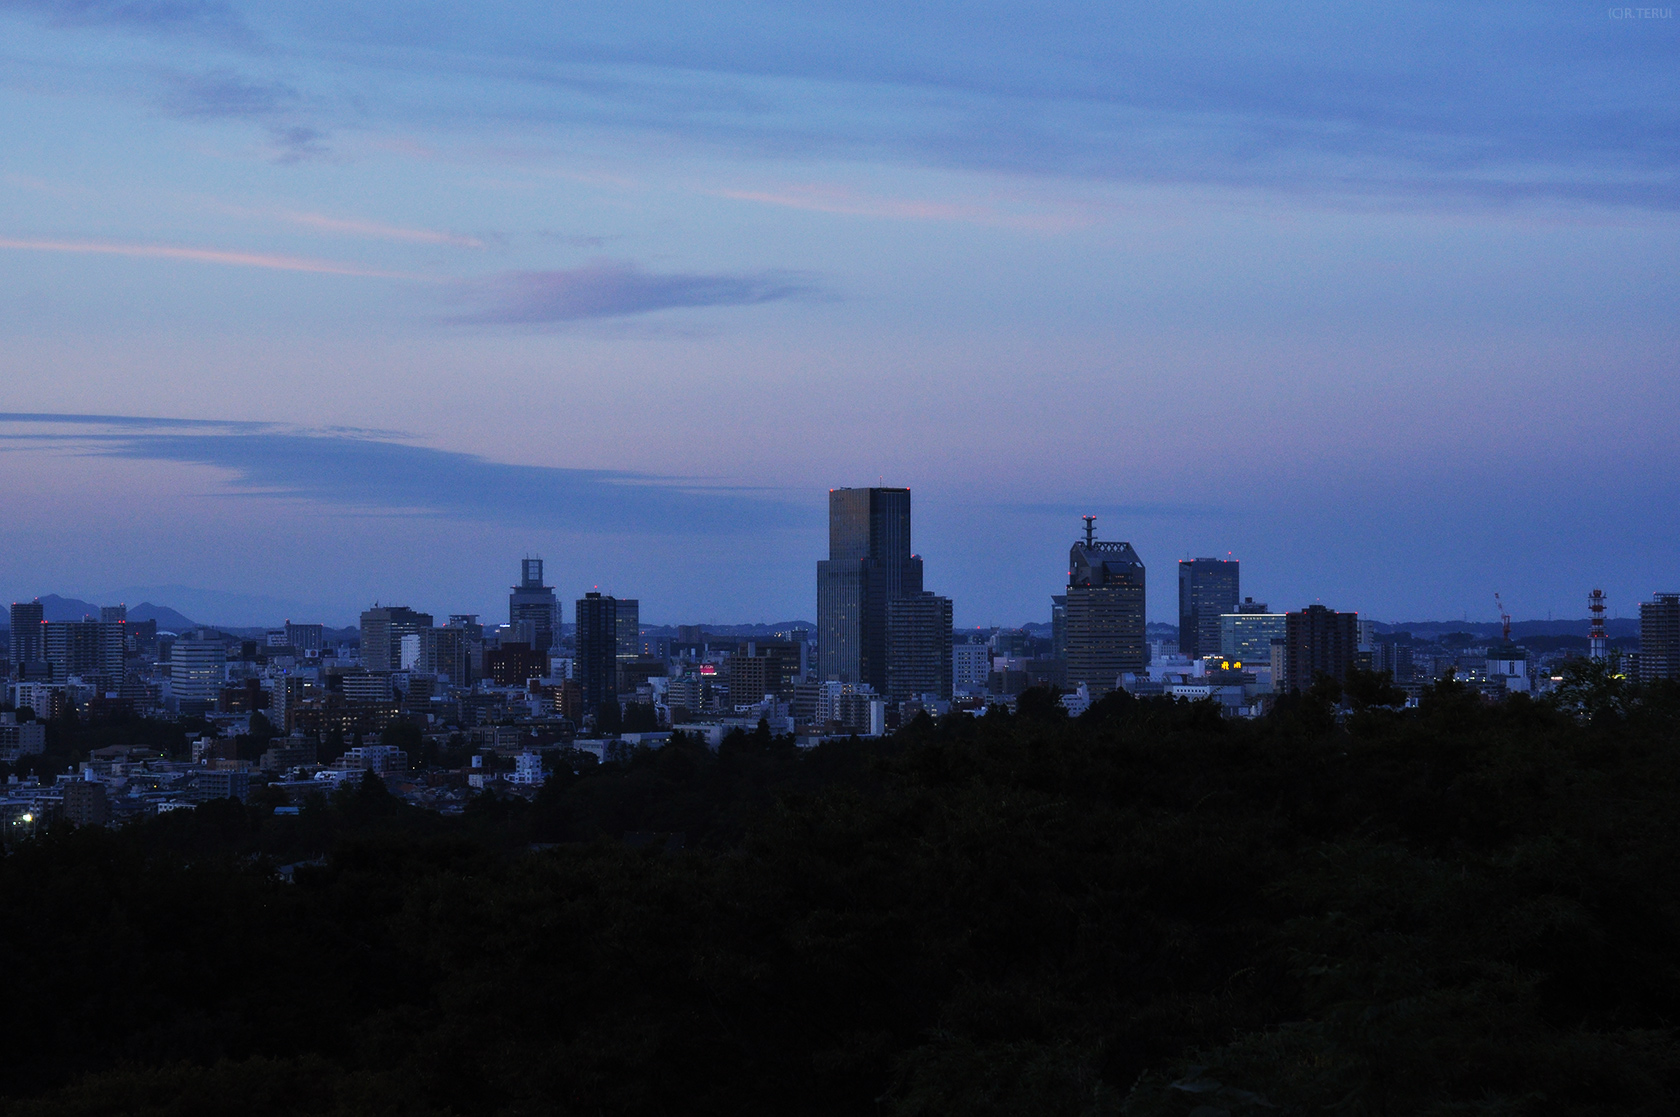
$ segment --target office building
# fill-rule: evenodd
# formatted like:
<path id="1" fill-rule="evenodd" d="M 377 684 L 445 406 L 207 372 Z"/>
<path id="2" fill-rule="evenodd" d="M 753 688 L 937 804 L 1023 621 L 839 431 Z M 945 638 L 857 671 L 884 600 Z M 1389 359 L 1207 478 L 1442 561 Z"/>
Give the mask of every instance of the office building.
<path id="1" fill-rule="evenodd" d="M 184 714 L 202 714 L 215 706 L 226 679 L 226 649 L 221 640 L 207 631 L 202 630 L 175 641 L 171 649 L 170 670 L 171 692 L 180 712 Z"/>
<path id="2" fill-rule="evenodd" d="M 642 655 L 642 650 L 639 620 L 639 599 L 616 598 L 616 616 L 615 627 L 617 651 L 616 656 L 622 662 L 636 659 Z"/>
<path id="3" fill-rule="evenodd" d="M 1181 560 L 1178 565 L 1179 595 L 1179 652 L 1193 659 L 1220 653 L 1221 616 L 1236 612 L 1239 599 L 1239 563 L 1235 560 L 1220 560 L 1213 558 L 1198 558 L 1190 560 Z"/>
<path id="4" fill-rule="evenodd" d="M 1651 601 L 1640 604 L 1640 647 L 1638 659 L 1638 676 L 1643 680 L 1680 679 L 1680 594 L 1658 592 Z"/>
<path id="5" fill-rule="evenodd" d="M 829 559 L 818 562 L 818 678 L 868 684 L 880 691 L 886 684 L 886 602 L 922 593 L 922 560 L 911 552 L 911 496 L 910 489 L 870 488 L 830 490 Z"/>
<path id="6" fill-rule="evenodd" d="M 324 638 L 324 630 L 322 624 L 295 624 L 287 619 L 284 626 L 284 639 L 286 644 L 294 649 L 298 656 L 306 658 L 318 658 L 323 648 Z"/>
<path id="7" fill-rule="evenodd" d="M 1224 660 L 1257 666 L 1269 665 L 1271 643 L 1275 640 L 1284 640 L 1287 635 L 1287 614 L 1265 612 L 1263 604 L 1260 611 L 1240 611 L 1219 616 L 1220 636 L 1216 651 Z"/>
<path id="8" fill-rule="evenodd" d="M 952 624 L 952 599 L 925 592 L 891 599 L 886 604 L 886 696 L 899 701 L 931 694 L 942 700 L 950 700 L 953 691 Z"/>
<path id="9" fill-rule="evenodd" d="M 1145 642 L 1145 567 L 1130 543 L 1097 541 L 1094 536 L 1094 517 L 1085 517 L 1085 539 L 1070 548 L 1066 627 L 1067 684 L 1074 688 L 1083 683 L 1094 698 L 1115 689 L 1120 673 L 1143 671 L 1149 656 Z"/>
<path id="10" fill-rule="evenodd" d="M 1359 635 L 1358 614 L 1353 612 L 1337 612 L 1315 603 L 1300 611 L 1286 614 L 1286 630 L 1279 663 L 1275 661 L 1276 688 L 1280 693 L 1309 690 L 1320 674 L 1345 683 L 1350 669 L 1355 666 Z"/>
<path id="11" fill-rule="evenodd" d="M 392 671 L 400 668 L 403 636 L 433 628 L 433 616 L 400 606 L 381 607 L 377 605 L 361 614 L 361 663 L 364 669 L 371 671 Z"/>
<path id="12" fill-rule="evenodd" d="M 1067 600 L 1065 595 L 1052 595 L 1051 602 L 1052 658 L 1066 660 L 1066 610 Z"/>
<path id="13" fill-rule="evenodd" d="M 14 668 L 24 664 L 44 661 L 44 640 L 42 630 L 44 619 L 44 606 L 36 600 L 28 603 L 13 603 L 10 607 L 10 660 Z"/>
<path id="14" fill-rule="evenodd" d="M 544 584 L 543 560 L 539 558 L 527 558 L 522 561 L 521 584 L 512 588 L 509 599 L 509 624 L 518 632 L 522 624 L 529 624 L 529 644 L 538 652 L 547 653 L 554 644 L 556 635 L 561 631 L 561 607 L 554 590 Z"/>
<path id="15" fill-rule="evenodd" d="M 952 649 L 952 682 L 955 691 L 967 692 L 983 690 L 986 686 L 992 666 L 989 647 L 983 643 L 966 642 L 955 644 Z"/>
<path id="16" fill-rule="evenodd" d="M 618 651 L 617 602 L 613 597 L 596 592 L 590 592 L 576 602 L 576 654 L 574 658 L 574 672 L 581 691 L 586 713 L 594 714 L 604 702 L 617 699 Z"/>

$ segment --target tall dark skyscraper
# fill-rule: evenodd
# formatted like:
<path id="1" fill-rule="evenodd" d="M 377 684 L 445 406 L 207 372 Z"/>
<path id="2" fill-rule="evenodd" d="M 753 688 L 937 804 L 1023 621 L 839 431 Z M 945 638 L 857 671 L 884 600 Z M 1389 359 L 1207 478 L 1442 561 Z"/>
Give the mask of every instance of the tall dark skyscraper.
<path id="1" fill-rule="evenodd" d="M 14 669 L 25 663 L 44 661 L 44 636 L 43 632 L 44 610 L 42 603 L 37 600 L 26 603 L 13 603 L 10 607 L 10 658 Z"/>
<path id="2" fill-rule="evenodd" d="M 1085 684 L 1094 698 L 1115 689 L 1120 673 L 1144 670 L 1148 661 L 1145 640 L 1145 568 L 1130 542 L 1105 542 L 1094 539 L 1094 517 L 1086 517 L 1085 539 L 1070 548 L 1069 581 L 1066 596 L 1066 637 L 1067 678 L 1070 685 Z"/>
<path id="3" fill-rule="evenodd" d="M 598 592 L 590 592 L 576 602 L 576 653 L 574 674 L 580 688 L 585 711 L 594 714 L 605 701 L 617 701 L 618 657 L 618 624 L 616 599 Z"/>
<path id="4" fill-rule="evenodd" d="M 1195 657 L 1220 654 L 1220 615 L 1236 612 L 1239 599 L 1239 563 L 1235 560 L 1220 560 L 1213 557 L 1179 561 L 1179 649 L 1182 654 Z"/>
<path id="5" fill-rule="evenodd" d="M 887 632 L 886 617 L 888 601 L 922 594 L 922 560 L 911 552 L 911 490 L 882 488 L 850 489 L 830 489 L 830 558 L 818 562 L 818 678 L 868 684 L 884 693 L 886 685 Z"/>
<path id="6" fill-rule="evenodd" d="M 521 584 L 512 588 L 509 599 L 509 623 L 517 630 L 521 622 L 529 622 L 532 630 L 532 646 L 535 651 L 546 654 L 552 647 L 561 622 L 561 608 L 554 590 L 544 584 L 543 562 L 541 558 L 525 558 L 522 563 Z"/>

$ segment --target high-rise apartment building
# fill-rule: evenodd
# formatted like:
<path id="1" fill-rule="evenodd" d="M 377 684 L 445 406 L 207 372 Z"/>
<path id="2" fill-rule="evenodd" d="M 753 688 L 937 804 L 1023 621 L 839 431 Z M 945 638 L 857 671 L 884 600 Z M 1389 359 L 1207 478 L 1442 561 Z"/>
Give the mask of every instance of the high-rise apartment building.
<path id="1" fill-rule="evenodd" d="M 400 606 L 376 606 L 361 613 L 361 665 L 367 671 L 391 671 L 401 669 L 402 637 L 434 627 L 433 616 Z"/>
<path id="2" fill-rule="evenodd" d="M 1276 689 L 1281 693 L 1309 689 L 1321 673 L 1345 683 L 1350 669 L 1355 666 L 1359 640 L 1358 614 L 1354 612 L 1337 612 L 1315 603 L 1300 611 L 1286 614 L 1286 629 L 1281 658 L 1274 668 Z"/>
<path id="3" fill-rule="evenodd" d="M 818 562 L 818 679 L 862 683 L 884 690 L 886 670 L 886 602 L 922 593 L 922 560 L 911 552 L 911 496 L 910 489 L 873 488 L 830 490 L 830 534 L 828 559 Z"/>
<path id="4" fill-rule="evenodd" d="M 891 599 L 886 603 L 886 661 L 885 692 L 890 699 L 903 700 L 930 694 L 947 701 L 953 693 L 952 599 L 925 592 Z"/>
<path id="5" fill-rule="evenodd" d="M 42 629 L 44 621 L 44 607 L 39 600 L 25 603 L 12 603 L 10 607 L 10 660 L 14 668 L 25 663 L 44 661 L 44 637 Z"/>
<path id="6" fill-rule="evenodd" d="M 521 584 L 512 588 L 509 599 L 509 624 L 517 633 L 522 622 L 529 622 L 532 647 L 538 652 L 547 653 L 552 647 L 561 625 L 561 607 L 554 590 L 544 584 L 543 562 L 542 558 L 527 558 L 522 561 Z"/>
<path id="7" fill-rule="evenodd" d="M 1070 548 L 1069 581 L 1066 597 L 1066 650 L 1068 686 L 1076 687 L 1083 682 L 1094 697 L 1115 689 L 1120 673 L 1142 671 L 1148 663 L 1145 639 L 1145 567 L 1130 542 L 1105 542 L 1094 539 L 1094 517 L 1086 517 L 1085 539 Z"/>
<path id="8" fill-rule="evenodd" d="M 574 661 L 574 677 L 579 684 L 586 713 L 595 713 L 604 702 L 617 699 L 618 651 L 617 602 L 613 597 L 596 592 L 590 592 L 576 602 L 576 653 Z"/>
<path id="9" fill-rule="evenodd" d="M 105 640 L 107 626 L 90 619 L 70 622 L 47 622 L 42 625 L 43 657 L 51 666 L 54 681 L 106 670 L 107 647 Z M 117 667 L 121 666 L 120 642 L 118 646 Z"/>
<path id="10" fill-rule="evenodd" d="M 1221 560 L 1213 558 L 1197 558 L 1178 562 L 1179 593 L 1179 651 L 1193 658 L 1220 653 L 1221 616 L 1236 612 L 1239 599 L 1239 563 L 1235 560 Z"/>
<path id="11" fill-rule="evenodd" d="M 1640 648 L 1638 664 L 1639 677 L 1643 680 L 1680 679 L 1680 593 L 1657 593 L 1652 600 L 1640 604 Z"/>

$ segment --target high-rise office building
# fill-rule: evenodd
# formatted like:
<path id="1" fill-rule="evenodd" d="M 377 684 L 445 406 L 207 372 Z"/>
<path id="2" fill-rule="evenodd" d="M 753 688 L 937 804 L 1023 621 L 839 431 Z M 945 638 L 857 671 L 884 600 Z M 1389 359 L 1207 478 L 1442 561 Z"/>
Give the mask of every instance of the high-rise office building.
<path id="1" fill-rule="evenodd" d="M 1337 612 L 1315 603 L 1300 611 L 1286 614 L 1286 629 L 1281 660 L 1274 668 L 1275 687 L 1281 693 L 1309 689 L 1321 674 L 1345 683 L 1350 669 L 1355 666 L 1359 640 L 1358 614 L 1354 612 Z"/>
<path id="2" fill-rule="evenodd" d="M 1638 663 L 1639 677 L 1643 680 L 1680 679 L 1680 593 L 1657 593 L 1652 600 L 1640 604 L 1640 647 Z"/>
<path id="3" fill-rule="evenodd" d="M 931 694 L 942 700 L 950 700 L 953 689 L 952 625 L 952 599 L 925 592 L 891 599 L 886 603 L 886 665 L 885 692 L 891 699 L 904 700 Z"/>
<path id="4" fill-rule="evenodd" d="M 1236 612 L 1239 599 L 1239 563 L 1235 560 L 1220 560 L 1211 557 L 1179 561 L 1179 651 L 1193 658 L 1220 653 L 1221 616 Z"/>
<path id="5" fill-rule="evenodd" d="M 1258 613 L 1240 607 L 1238 612 L 1224 614 L 1220 618 L 1220 637 L 1217 653 L 1226 660 L 1253 666 L 1265 666 L 1269 664 L 1271 643 L 1275 640 L 1284 640 L 1288 634 L 1286 614 L 1264 612 L 1264 605 Z"/>
<path id="6" fill-rule="evenodd" d="M 221 640 L 202 630 L 176 640 L 171 649 L 170 675 L 172 695 L 182 714 L 202 713 L 214 707 L 226 677 L 226 649 Z"/>
<path id="7" fill-rule="evenodd" d="M 642 648 L 639 621 L 639 599 L 617 598 L 615 631 L 616 635 L 616 657 L 621 662 L 637 659 L 642 653 Z"/>
<path id="8" fill-rule="evenodd" d="M 1130 542 L 1105 542 L 1094 539 L 1094 517 L 1086 517 L 1085 539 L 1070 548 L 1066 614 L 1067 681 L 1072 688 L 1083 682 L 1094 697 L 1115 689 L 1120 673 L 1142 671 L 1148 662 L 1145 638 L 1145 568 Z"/>
<path id="9" fill-rule="evenodd" d="M 818 562 L 818 678 L 868 684 L 884 690 L 886 669 L 886 602 L 922 593 L 922 560 L 911 552 L 911 496 L 909 488 L 830 489 L 830 526 L 829 559 Z"/>
<path id="10" fill-rule="evenodd" d="M 1051 612 L 1052 652 L 1053 658 L 1065 660 L 1066 654 L 1066 628 L 1067 600 L 1065 595 L 1053 595 Z"/>
<path id="11" fill-rule="evenodd" d="M 14 667 L 27 663 L 44 661 L 44 635 L 42 629 L 44 621 L 44 607 L 39 600 L 25 603 L 12 603 L 10 607 L 10 660 Z"/>
<path id="12" fill-rule="evenodd" d="M 433 616 L 400 606 L 376 606 L 361 613 L 361 665 L 368 671 L 397 671 L 401 664 L 402 637 L 433 627 Z"/>
<path id="13" fill-rule="evenodd" d="M 617 699 L 618 657 L 617 600 L 597 592 L 590 592 L 576 602 L 576 653 L 574 661 L 574 676 L 580 687 L 586 713 L 594 714 L 605 701 Z"/>
<path id="14" fill-rule="evenodd" d="M 527 558 L 522 561 L 521 584 L 512 588 L 509 599 L 509 624 L 518 632 L 522 622 L 529 622 L 532 647 L 538 652 L 547 653 L 552 647 L 561 625 L 561 607 L 554 590 L 544 584 L 543 562 L 542 558 Z"/>

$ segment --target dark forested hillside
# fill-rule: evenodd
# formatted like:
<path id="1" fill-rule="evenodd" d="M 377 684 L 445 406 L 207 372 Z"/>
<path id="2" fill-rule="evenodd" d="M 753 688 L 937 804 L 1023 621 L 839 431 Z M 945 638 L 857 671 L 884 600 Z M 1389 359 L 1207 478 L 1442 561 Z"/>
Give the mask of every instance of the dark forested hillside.
<path id="1" fill-rule="evenodd" d="M 554 778 L 533 804 L 484 801 L 454 820 L 404 807 L 374 781 L 287 818 L 227 801 L 128 828 L 51 834 L 0 859 L 0 950 L 9 1010 L 0 1019 L 0 1114 L 1200 1114 L 1667 1114 L 1680 1110 L 1679 702 L 1671 692 L 1609 695 L 1586 679 L 1570 712 L 1516 698 L 1494 707 L 1447 683 L 1408 713 L 1361 702 L 1338 717 L 1324 694 L 1287 701 L 1264 722 L 1226 722 L 1207 706 L 1113 696 L 1074 722 L 1029 694 L 1017 714 L 917 722 L 894 738 L 800 751 L 766 735 L 731 738 L 716 755 L 691 742 Z"/>

